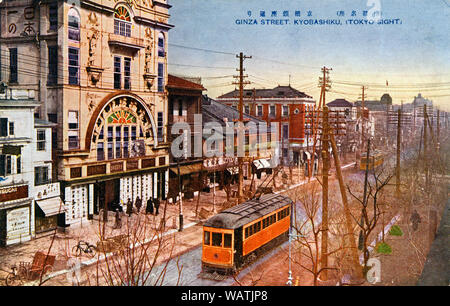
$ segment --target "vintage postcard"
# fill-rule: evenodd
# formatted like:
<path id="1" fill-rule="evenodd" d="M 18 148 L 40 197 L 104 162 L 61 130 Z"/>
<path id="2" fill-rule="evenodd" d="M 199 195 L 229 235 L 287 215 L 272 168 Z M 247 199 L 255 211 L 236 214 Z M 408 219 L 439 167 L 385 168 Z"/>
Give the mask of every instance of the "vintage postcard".
<path id="1" fill-rule="evenodd" d="M 291 286 L 448 286 L 449 208 L 448 204 L 450 80 L 450 1 L 372 0 L 81 0 L 0 0 L 0 286 L 158 286 L 175 303 L 270 303 L 289 297 Z"/>

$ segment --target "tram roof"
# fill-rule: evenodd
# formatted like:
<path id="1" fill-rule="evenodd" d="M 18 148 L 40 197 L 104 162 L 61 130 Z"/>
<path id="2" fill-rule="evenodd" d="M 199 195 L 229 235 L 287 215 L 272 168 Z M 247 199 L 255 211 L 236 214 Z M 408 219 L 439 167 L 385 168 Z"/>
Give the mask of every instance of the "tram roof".
<path id="1" fill-rule="evenodd" d="M 266 215 L 280 208 L 290 204 L 292 201 L 289 197 L 278 194 L 264 194 L 259 199 L 255 198 L 241 204 L 239 204 L 223 211 L 207 220 L 204 224 L 204 226 L 216 228 L 231 229 L 235 229 L 240 227 Z"/>

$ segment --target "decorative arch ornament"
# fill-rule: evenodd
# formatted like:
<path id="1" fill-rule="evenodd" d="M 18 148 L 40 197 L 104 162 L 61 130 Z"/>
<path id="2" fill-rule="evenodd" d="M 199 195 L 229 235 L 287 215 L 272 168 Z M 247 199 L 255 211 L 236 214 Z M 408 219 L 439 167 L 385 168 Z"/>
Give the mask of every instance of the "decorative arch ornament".
<path id="1" fill-rule="evenodd" d="M 156 126 L 153 116 L 149 108 L 143 99 L 132 93 L 125 92 L 123 93 L 113 94 L 103 99 L 103 101 L 99 104 L 91 117 L 87 131 L 86 140 L 86 150 L 90 151 L 93 144 L 97 142 L 100 131 L 106 123 L 108 125 L 121 124 L 134 124 L 139 125 L 142 130 L 146 146 L 147 145 L 151 145 L 151 141 L 153 141 L 153 147 L 157 147 L 158 145 Z"/>

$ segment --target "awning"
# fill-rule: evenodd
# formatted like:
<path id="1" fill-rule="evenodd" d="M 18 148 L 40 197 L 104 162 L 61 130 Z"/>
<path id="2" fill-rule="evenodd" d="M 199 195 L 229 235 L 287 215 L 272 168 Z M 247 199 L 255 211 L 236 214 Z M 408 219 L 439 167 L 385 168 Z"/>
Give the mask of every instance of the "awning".
<path id="1" fill-rule="evenodd" d="M 232 175 L 240 174 L 239 173 L 239 167 L 232 167 L 225 169 Z"/>
<path id="2" fill-rule="evenodd" d="M 197 164 L 188 165 L 184 165 L 179 167 L 179 171 L 180 175 L 185 175 L 193 173 L 197 173 L 202 171 L 202 164 L 200 163 L 195 163 Z M 174 174 L 178 175 L 178 167 L 171 167 L 170 169 Z"/>
<path id="3" fill-rule="evenodd" d="M 266 159 L 261 159 L 253 161 L 253 163 L 257 169 L 257 170 L 267 168 L 271 168 L 271 166 L 270 162 Z"/>
<path id="4" fill-rule="evenodd" d="M 64 204 L 60 197 L 58 196 L 59 197 L 55 197 L 42 200 L 36 200 L 37 204 L 44 213 L 46 217 L 52 216 L 65 212 Z"/>

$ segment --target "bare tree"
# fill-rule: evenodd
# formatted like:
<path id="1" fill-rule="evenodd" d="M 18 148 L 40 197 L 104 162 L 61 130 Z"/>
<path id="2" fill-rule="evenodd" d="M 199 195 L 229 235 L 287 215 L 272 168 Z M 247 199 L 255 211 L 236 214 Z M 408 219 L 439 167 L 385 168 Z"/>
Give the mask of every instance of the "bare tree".
<path id="1" fill-rule="evenodd" d="M 360 238 L 362 241 L 362 247 L 364 262 L 364 274 L 366 273 L 368 268 L 367 264 L 370 257 L 368 238 L 377 225 L 381 215 L 379 198 L 383 189 L 388 185 L 393 176 L 393 173 L 387 174 L 385 168 L 381 167 L 380 169 L 372 172 L 372 179 L 368 178 L 366 169 L 366 177 L 363 188 L 364 190 L 362 195 L 356 192 L 357 185 L 353 183 L 353 192 L 350 185 L 346 185 L 350 194 L 357 202 L 361 204 L 361 216 L 356 218 L 354 214 L 351 214 L 360 229 Z"/>

